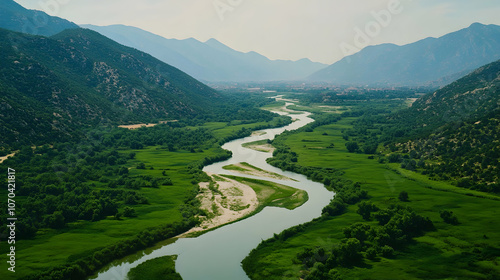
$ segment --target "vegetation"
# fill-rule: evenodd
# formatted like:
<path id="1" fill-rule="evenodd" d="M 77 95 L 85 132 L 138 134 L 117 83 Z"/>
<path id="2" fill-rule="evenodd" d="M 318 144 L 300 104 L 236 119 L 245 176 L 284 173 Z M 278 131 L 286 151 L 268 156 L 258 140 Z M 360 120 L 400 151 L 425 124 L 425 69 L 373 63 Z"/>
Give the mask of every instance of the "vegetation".
<path id="1" fill-rule="evenodd" d="M 147 279 L 152 280 L 170 279 L 173 280 L 182 280 L 181 276 L 175 270 L 175 262 L 176 256 L 165 256 L 149 260 L 141 264 L 134 268 L 132 268 L 128 274 L 128 279 L 133 280 Z"/>
<path id="2" fill-rule="evenodd" d="M 262 176 L 273 178 L 275 178 L 285 180 L 293 180 L 285 176 L 275 173 L 267 171 L 249 164 L 245 162 L 241 162 L 243 163 L 228 165 L 223 167 L 223 169 L 228 170 L 234 171 L 246 174 L 253 175 L 257 173 Z"/>
<path id="3" fill-rule="evenodd" d="M 195 216 L 201 213 L 195 197 L 198 192 L 197 183 L 209 179 L 202 171 L 203 166 L 229 157 L 230 153 L 221 149 L 220 144 L 225 140 L 248 135 L 255 129 L 270 127 L 290 122 L 288 118 L 278 117 L 268 112 L 253 114 L 255 106 L 259 106 L 260 99 L 252 97 L 245 101 L 239 97 L 227 101 L 241 111 L 233 108 L 235 114 L 223 116 L 215 127 L 209 123 L 199 126 L 191 126 L 192 122 L 181 120 L 148 128 L 130 130 L 108 126 L 82 129 L 78 133 L 79 137 L 57 138 L 44 145 L 33 147 L 22 145 L 16 156 L 7 160 L 1 165 L 2 169 L 13 166 L 19 179 L 16 186 L 16 215 L 23 218 L 17 225 L 17 238 L 21 241 L 16 247 L 16 253 L 25 256 L 16 264 L 25 268 L 16 273 L 16 278 L 37 279 L 82 279 L 111 261 L 152 245 L 157 242 L 184 232 L 199 223 Z M 8 247 L 0 244 L 0 252 L 7 252 Z M 6 201 L 1 201 L 0 206 L 6 208 Z M 233 118 L 232 122 L 222 122 L 227 118 Z M 208 119 L 219 120 L 216 114 Z M 54 248 L 58 248 L 57 255 L 53 255 Z M 6 188 L 0 194 L 7 195 Z M 238 121 L 236 116 L 243 119 Z M 5 213 L 0 216 L 6 218 Z"/>
<path id="4" fill-rule="evenodd" d="M 372 279 L 413 279 L 466 277 L 472 279 L 494 279 L 500 270 L 497 264 L 500 253 L 497 242 L 500 236 L 490 224 L 495 223 L 494 212 L 498 205 L 498 197 L 463 190 L 446 182 L 435 182 L 400 166 L 405 157 L 404 153 L 392 158 L 377 154 L 367 156 L 362 150 L 352 153 L 347 150 L 346 143 L 355 140 L 361 148 L 366 144 L 368 137 L 375 137 L 379 143 L 390 126 L 384 121 L 376 122 L 391 113 L 380 111 L 371 113 L 363 104 L 358 104 L 342 115 L 342 119 L 310 129 L 306 127 L 296 132 L 288 132 L 277 137 L 273 144 L 277 148 L 270 163 L 281 168 L 304 174 L 317 181 L 323 182 L 327 188 L 333 188 L 338 194 L 324 210 L 322 217 L 309 223 L 291 228 L 260 244 L 243 262 L 243 266 L 251 279 L 364 279 L 368 276 Z M 314 140 L 314 149 L 307 144 L 309 140 Z M 357 111 L 364 113 L 356 115 L 352 113 Z M 390 159 L 398 163 L 389 163 Z M 414 159 L 418 168 L 418 160 Z"/>
<path id="5" fill-rule="evenodd" d="M 176 120 L 196 126 L 212 121 L 228 123 L 232 121 L 242 124 L 271 121 L 275 117 L 272 113 L 255 108 L 273 102 L 259 96 L 224 94 L 215 91 L 176 69 L 146 54 L 131 48 L 125 47 L 93 31 L 82 29 L 67 30 L 49 38 L 18 33 L 1 29 L 0 34 L 0 101 L 3 116 L 0 120 L 0 150 L 18 150 L 25 146 L 52 144 L 56 142 L 79 141 L 87 128 L 110 127 L 123 124 L 146 123 L 158 123 L 159 121 Z"/>
<path id="6" fill-rule="evenodd" d="M 247 185 L 251 187 L 256 192 L 259 205 L 256 211 L 257 212 L 268 206 L 280 207 L 292 210 L 302 205 L 307 202 L 308 198 L 307 192 L 273 182 L 253 179 L 227 175 L 223 175 L 226 177 Z"/>

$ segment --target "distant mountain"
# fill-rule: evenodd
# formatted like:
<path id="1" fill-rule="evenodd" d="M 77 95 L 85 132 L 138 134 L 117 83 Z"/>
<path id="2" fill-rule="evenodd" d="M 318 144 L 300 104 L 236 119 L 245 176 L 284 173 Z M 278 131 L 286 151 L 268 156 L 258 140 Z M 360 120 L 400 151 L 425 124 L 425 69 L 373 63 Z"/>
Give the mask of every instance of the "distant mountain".
<path id="1" fill-rule="evenodd" d="M 44 12 L 35 10 L 29 10 L 23 7 L 12 0 L 2 0 L 0 3 L 0 28 L 4 28 L 9 30 L 31 34 L 35 35 L 52 36 L 64 30 L 74 28 L 79 28 L 79 26 L 67 20 L 56 17 L 50 16 Z"/>
<path id="2" fill-rule="evenodd" d="M 82 25 L 80 26 L 96 31 L 120 43 L 148 53 L 163 61 L 176 67 L 198 79 L 211 82 L 234 81 L 232 82 L 254 81 L 258 82 L 265 81 L 293 80 L 302 79 L 328 65 L 323 64 L 304 59 L 297 61 L 271 60 L 255 52 L 244 53 L 234 50 L 214 39 L 203 42 L 191 38 L 183 40 L 167 39 L 138 28 L 121 25 L 104 26 Z"/>
<path id="3" fill-rule="evenodd" d="M 69 29 L 49 38 L 24 34 L 0 29 L 0 100 L 0 144 L 14 144 L 24 141 L 46 142 L 69 135 L 83 125 L 95 125 L 101 123 L 126 123 L 132 121 L 147 122 L 157 120 L 184 118 L 191 118 L 205 114 L 218 105 L 222 99 L 218 93 L 179 70 L 160 61 L 147 54 L 119 44 L 93 31 L 82 29 Z"/>
<path id="4" fill-rule="evenodd" d="M 437 38 L 429 38 L 410 44 L 402 46 L 387 44 L 367 47 L 358 53 L 347 57 L 332 65 L 315 73 L 308 78 L 312 81 L 319 81 L 347 85 L 390 85 L 409 86 L 435 84 L 445 85 L 462 75 L 490 62 L 500 59 L 500 26 L 475 23 L 468 28 Z"/>

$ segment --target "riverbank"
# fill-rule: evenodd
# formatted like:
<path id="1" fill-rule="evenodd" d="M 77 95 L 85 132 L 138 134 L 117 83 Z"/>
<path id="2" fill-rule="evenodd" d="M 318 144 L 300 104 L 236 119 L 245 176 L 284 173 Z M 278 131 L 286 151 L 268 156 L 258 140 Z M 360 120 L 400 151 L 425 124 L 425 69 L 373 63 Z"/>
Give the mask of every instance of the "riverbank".
<path id="1" fill-rule="evenodd" d="M 241 162 L 243 163 L 240 163 L 224 166 L 223 169 L 242 174 L 260 177 L 262 177 L 287 181 L 296 181 L 288 177 L 275 173 L 264 170 L 249 164 L 245 162 Z"/>
<path id="2" fill-rule="evenodd" d="M 259 204 L 256 192 L 249 186 L 228 178 L 218 176 L 214 174 L 208 173 L 214 182 L 204 182 L 200 183 L 200 193 L 197 197 L 201 204 L 200 208 L 206 212 L 208 216 L 199 217 L 202 221 L 200 225 L 188 231 L 179 237 L 187 237 L 194 233 L 208 230 L 236 221 L 252 214 L 257 208 Z"/>
<path id="3" fill-rule="evenodd" d="M 198 217 L 202 221 L 200 225 L 179 236 L 179 238 L 189 237 L 196 233 L 200 233 L 206 231 L 240 220 L 256 214 L 262 210 L 265 206 L 272 206 L 285 208 L 292 210 L 302 205 L 307 202 L 308 198 L 307 192 L 287 186 L 268 181 L 249 179 L 241 177 L 227 176 L 221 176 L 211 173 L 206 173 L 212 178 L 212 182 L 204 182 L 200 183 L 200 193 L 197 197 L 201 204 L 200 208 L 208 215 Z"/>

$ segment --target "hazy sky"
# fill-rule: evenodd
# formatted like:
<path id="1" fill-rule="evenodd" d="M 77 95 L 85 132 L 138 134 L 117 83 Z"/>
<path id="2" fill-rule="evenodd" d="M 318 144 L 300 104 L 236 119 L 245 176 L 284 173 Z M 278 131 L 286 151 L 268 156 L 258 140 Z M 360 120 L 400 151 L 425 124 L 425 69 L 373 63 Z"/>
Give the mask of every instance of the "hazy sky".
<path id="1" fill-rule="evenodd" d="M 306 57 L 319 62 L 332 63 L 353 52 L 367 45 L 386 43 L 407 44 L 428 37 L 438 37 L 466 27 L 475 22 L 487 24 L 500 24 L 500 1 L 496 0 L 342 0 L 94 0 L 14 0 L 26 8 L 43 10 L 49 14 L 65 18 L 79 24 L 109 25 L 120 24 L 135 26 L 165 37 L 181 39 L 192 37 L 202 41 L 214 38 L 239 51 L 256 51 L 272 59 L 288 59 L 295 60 Z"/>

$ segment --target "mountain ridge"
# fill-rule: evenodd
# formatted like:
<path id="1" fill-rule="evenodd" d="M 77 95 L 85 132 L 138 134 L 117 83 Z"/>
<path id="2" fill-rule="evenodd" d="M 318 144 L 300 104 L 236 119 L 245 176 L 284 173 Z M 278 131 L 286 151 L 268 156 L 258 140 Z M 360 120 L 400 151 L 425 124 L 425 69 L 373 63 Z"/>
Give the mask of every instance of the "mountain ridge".
<path id="1" fill-rule="evenodd" d="M 51 36 L 56 34 L 64 30 L 69 29 L 79 28 L 79 26 L 72 22 L 58 17 L 50 16 L 46 13 L 42 11 L 26 9 L 14 1 L 12 0 L 2 0 L 0 3 L 0 28 L 4 28 L 13 31 L 26 33 L 34 35 Z"/>
<path id="2" fill-rule="evenodd" d="M 81 25 L 81 27 L 94 30 L 120 43 L 133 47 L 151 54 L 159 59 L 180 69 L 200 80 L 212 82 L 229 82 L 268 81 L 295 80 L 303 78 L 328 65 L 301 59 L 296 61 L 284 60 L 271 60 L 256 52 L 239 52 L 213 38 L 203 42 L 192 38 L 182 40 L 165 38 L 147 31 L 134 27 L 122 25 L 101 26 L 87 25 Z"/>
<path id="3" fill-rule="evenodd" d="M 348 85 L 367 85 L 378 86 L 382 85 L 413 86 L 426 85 L 442 80 L 439 84 L 442 86 L 453 81 L 445 77 L 455 77 L 456 73 L 471 71 L 481 66 L 494 61 L 500 58 L 500 26 L 475 23 L 466 28 L 450 33 L 438 38 L 429 37 L 410 44 L 403 45 L 385 44 L 370 46 L 353 55 L 347 57 L 309 76 L 310 81 L 334 83 Z"/>

